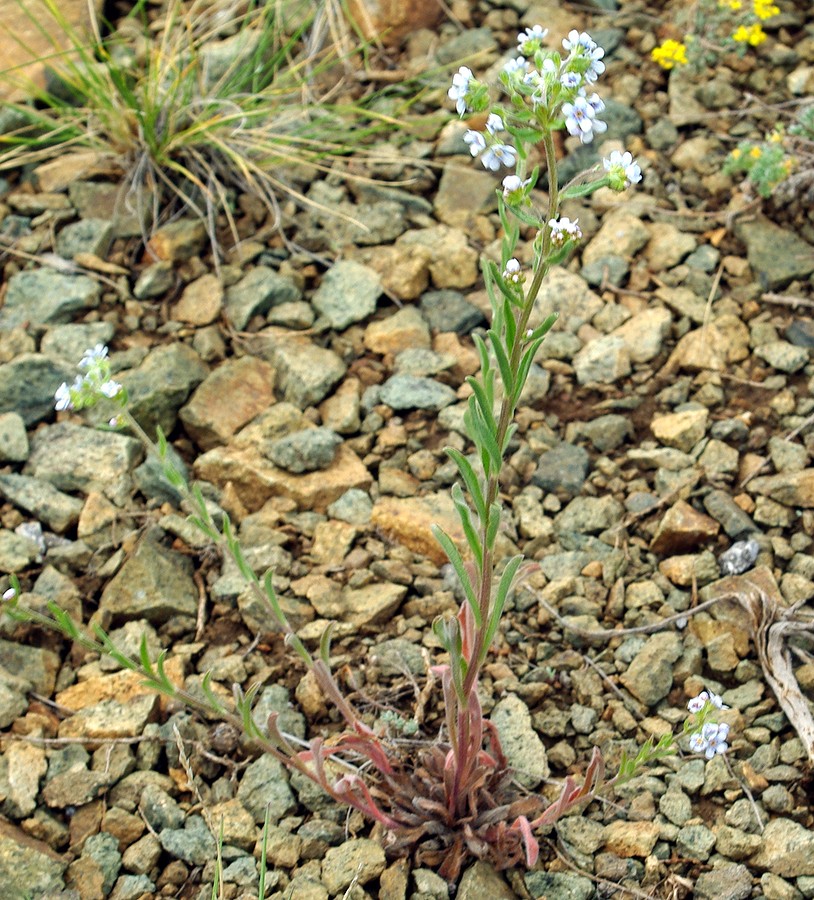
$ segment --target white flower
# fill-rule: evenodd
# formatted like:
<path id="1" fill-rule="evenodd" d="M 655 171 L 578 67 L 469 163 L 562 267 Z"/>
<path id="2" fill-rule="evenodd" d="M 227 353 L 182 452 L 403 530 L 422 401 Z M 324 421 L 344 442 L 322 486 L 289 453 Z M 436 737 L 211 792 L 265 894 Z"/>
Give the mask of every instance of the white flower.
<path id="1" fill-rule="evenodd" d="M 54 395 L 55 401 L 55 407 L 56 411 L 62 411 L 73 408 L 73 404 L 71 399 L 70 388 L 64 381 L 58 388 Z"/>
<path id="2" fill-rule="evenodd" d="M 79 368 L 90 368 L 100 361 L 104 359 L 108 356 L 108 349 L 103 343 L 98 343 L 92 348 L 87 350 L 79 363 Z"/>
<path id="3" fill-rule="evenodd" d="M 482 155 L 481 160 L 484 167 L 493 171 L 498 171 L 501 165 L 510 168 L 514 166 L 517 158 L 515 149 L 509 145 L 498 143 L 488 148 Z"/>
<path id="4" fill-rule="evenodd" d="M 532 44 L 531 51 L 538 50 L 549 31 L 540 25 L 535 25 L 522 32 L 517 35 L 518 49 L 521 52 L 528 52 L 526 48 L 528 44 Z"/>
<path id="5" fill-rule="evenodd" d="M 603 159 L 603 165 L 605 169 L 611 176 L 611 187 L 617 190 L 623 190 L 641 181 L 642 177 L 640 166 L 634 160 L 630 152 L 621 152 L 614 149 L 609 157 Z"/>
<path id="6" fill-rule="evenodd" d="M 510 76 L 511 76 L 517 73 L 526 73 L 529 64 L 522 55 L 508 61 L 503 67 L 503 71 Z"/>
<path id="7" fill-rule="evenodd" d="M 494 136 L 497 132 L 505 130 L 504 122 L 500 116 L 494 113 L 493 113 L 488 116 L 486 123 L 486 128 L 489 133 Z"/>
<path id="8" fill-rule="evenodd" d="M 122 385 L 114 380 L 108 380 L 100 385 L 99 389 L 103 395 L 111 399 L 116 397 L 122 389 Z"/>
<path id="9" fill-rule="evenodd" d="M 504 198 L 512 198 L 512 195 L 519 195 L 519 192 L 523 190 L 531 183 L 531 179 L 522 180 L 518 175 L 509 175 L 504 178 L 502 182 Z"/>
<path id="10" fill-rule="evenodd" d="M 562 217 L 558 219 L 551 218 L 548 223 L 551 230 L 551 236 L 552 240 L 556 245 L 561 246 L 569 239 L 577 240 L 582 238 L 582 232 L 578 225 L 578 218 L 572 222 L 568 217 Z"/>
<path id="11" fill-rule="evenodd" d="M 590 83 L 595 82 L 599 76 L 605 71 L 605 65 L 602 61 L 605 52 L 603 48 L 595 46 L 585 54 L 589 60 L 589 65 L 584 74 L 585 80 Z"/>
<path id="12" fill-rule="evenodd" d="M 461 66 L 456 74 L 453 75 L 452 84 L 448 91 L 448 97 L 452 100 L 456 100 L 456 109 L 459 115 L 463 116 L 467 109 L 466 96 L 471 86 L 473 79 L 473 75 L 469 67 Z"/>
<path id="13" fill-rule="evenodd" d="M 512 258 L 507 261 L 503 274 L 504 279 L 513 283 L 518 284 L 522 283 L 523 279 L 520 262 L 516 258 Z"/>
<path id="14" fill-rule="evenodd" d="M 704 690 L 696 697 L 690 700 L 687 705 L 690 712 L 695 713 L 700 712 L 704 707 L 708 703 L 720 710 L 726 710 L 730 708 L 724 704 L 720 695 Z"/>
<path id="15" fill-rule="evenodd" d="M 560 82 L 563 87 L 570 90 L 578 87 L 583 77 L 579 73 L 573 72 L 566 72 L 560 77 Z"/>
<path id="16" fill-rule="evenodd" d="M 707 738 L 707 746 L 705 752 L 706 757 L 710 759 L 717 755 L 723 755 L 729 748 L 727 741 L 729 730 L 729 724 L 722 723 L 715 726 L 714 734 L 711 729 Z"/>
<path id="17" fill-rule="evenodd" d="M 17 595 L 16 590 L 12 587 L 3 592 L 2 599 L 5 602 L 9 602 L 15 599 Z"/>
<path id="18" fill-rule="evenodd" d="M 590 52 L 598 46 L 586 32 L 579 32 L 575 29 L 570 31 L 566 39 L 563 39 L 562 44 L 563 48 L 570 52 L 580 48 Z"/>
<path id="19" fill-rule="evenodd" d="M 473 157 L 476 157 L 486 149 L 486 140 L 481 132 L 470 129 L 466 131 L 463 137 L 464 142 L 469 145 L 470 152 Z"/>
<path id="20" fill-rule="evenodd" d="M 607 128 L 606 123 L 596 119 L 596 110 L 594 104 L 603 102 L 595 95 L 589 99 L 583 96 L 577 96 L 572 103 L 563 103 L 562 110 L 565 117 L 566 128 L 569 134 L 580 137 L 581 143 L 586 144 L 592 142 L 594 133 L 603 133 Z"/>

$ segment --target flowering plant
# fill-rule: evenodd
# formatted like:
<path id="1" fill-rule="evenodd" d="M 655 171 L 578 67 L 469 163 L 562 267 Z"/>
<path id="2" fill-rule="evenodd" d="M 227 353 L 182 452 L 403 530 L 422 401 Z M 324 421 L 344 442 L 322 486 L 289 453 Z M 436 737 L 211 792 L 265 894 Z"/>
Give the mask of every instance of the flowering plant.
<path id="1" fill-rule="evenodd" d="M 765 21 L 779 14 L 780 10 L 772 0 L 701 0 L 691 8 L 691 18 L 683 42 L 669 37 L 651 51 L 651 58 L 666 69 L 688 64 L 700 66 L 713 63 L 722 50 L 734 50 L 743 57 L 749 47 L 756 48 L 768 38 L 762 26 Z"/>
<path id="2" fill-rule="evenodd" d="M 190 488 L 167 458 L 168 444 L 159 431 L 157 450 L 170 482 L 186 496 L 198 528 L 230 555 L 289 643 L 310 670 L 322 692 L 344 720 L 345 731 L 329 742 L 318 736 L 302 751 L 279 729 L 273 713 L 264 732 L 252 716 L 252 690 L 245 695 L 236 687 L 234 710 L 227 709 L 203 678 L 203 698 L 178 689 L 165 674 L 163 655 L 153 663 L 144 644 L 138 661 L 124 655 L 97 625 L 91 637 L 52 603 L 49 616 L 19 607 L 16 579 L 5 599 L 11 614 L 57 628 L 83 645 L 115 657 L 123 666 L 140 671 L 153 688 L 236 722 L 268 752 L 320 785 L 331 797 L 360 811 L 383 828 L 392 851 L 414 850 L 417 863 L 433 865 L 450 881 L 456 880 L 467 857 L 486 858 L 500 869 L 523 862 L 533 866 L 540 851 L 535 833 L 599 791 L 631 778 L 642 764 L 675 752 L 674 736 L 647 742 L 634 758 L 623 757 L 618 775 L 606 781 L 604 759 L 595 747 L 581 785 L 569 776 L 554 802 L 518 792 L 495 726 L 483 716 L 478 681 L 501 622 L 504 607 L 523 564 L 521 555 L 502 561 L 496 548 L 503 515 L 498 486 L 504 457 L 516 427 L 515 413 L 534 358 L 556 317 L 551 314 L 534 328 L 529 323 L 546 276 L 583 236 L 578 223 L 561 214 L 562 201 L 607 187 L 620 192 L 642 180 L 641 169 L 628 152 L 613 150 L 599 166 L 560 189 L 552 133 L 564 129 L 584 144 L 605 131 L 602 102 L 592 86 L 604 69 L 604 51 L 586 33 L 570 32 L 559 51 L 545 48 L 546 31 L 537 25 L 518 35 L 518 54 L 503 70 L 499 79 L 508 104 L 493 103 L 489 89 L 466 68 L 459 69 L 448 92 L 459 114 L 486 113 L 483 130 L 469 129 L 463 139 L 486 169 L 513 168 L 496 192 L 503 233 L 500 261 L 484 263 L 484 276 L 492 307 L 492 324 L 484 337 L 474 336 L 481 364 L 479 376 L 468 379 L 472 393 L 464 420 L 475 449 L 472 459 L 454 448 L 447 451 L 461 478 L 451 491 L 464 536 L 461 547 L 440 527 L 433 530 L 460 581 L 464 599 L 456 615 L 436 620 L 433 629 L 447 656 L 430 670 L 440 682 L 444 705 L 444 736 L 411 752 L 370 726 L 342 692 L 330 669 L 330 628 L 323 634 L 317 654 L 311 654 L 289 623 L 277 599 L 269 573 L 261 582 L 245 559 L 227 516 L 217 528 L 199 490 Z M 83 357 L 76 382 L 59 386 L 55 397 L 57 410 L 82 409 L 104 398 L 114 398 L 121 410 L 110 426 L 130 428 L 148 443 L 152 443 L 128 410 L 126 389 L 111 379 L 107 348 L 98 345 Z M 726 750 L 727 728 L 709 722 L 712 710 L 723 706 L 715 695 L 703 694 L 689 705 L 695 718 L 684 727 L 694 751 L 711 756 Z M 541 175 L 538 166 L 528 171 L 529 149 L 541 143 L 549 182 L 547 208 L 538 212 L 532 192 Z M 520 226 L 535 228 L 530 266 L 520 262 Z"/>

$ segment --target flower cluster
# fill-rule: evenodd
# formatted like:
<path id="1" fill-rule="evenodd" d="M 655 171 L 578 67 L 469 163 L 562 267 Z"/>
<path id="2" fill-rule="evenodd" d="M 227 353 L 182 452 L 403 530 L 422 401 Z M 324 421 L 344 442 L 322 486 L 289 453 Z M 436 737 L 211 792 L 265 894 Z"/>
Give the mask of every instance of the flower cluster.
<path id="1" fill-rule="evenodd" d="M 729 708 L 724 704 L 720 695 L 704 690 L 688 702 L 687 707 L 689 712 L 699 717 L 699 721 L 689 739 L 689 746 L 692 752 L 704 753 L 707 759 L 711 759 L 715 756 L 723 754 L 730 748 L 727 742 L 730 728 L 728 724 L 707 721 L 707 717 L 715 710 L 725 710 Z"/>
<path id="2" fill-rule="evenodd" d="M 73 409 L 78 410 L 95 405 L 101 398 L 120 399 L 123 394 L 123 386 L 111 378 L 110 363 L 108 357 L 108 348 L 102 344 L 98 344 L 86 351 L 78 366 L 85 371 L 76 377 L 71 385 L 63 382 L 55 393 L 55 410 L 60 411 Z"/>
<path id="3" fill-rule="evenodd" d="M 736 42 L 743 43 L 747 43 L 751 46 L 758 46 L 766 40 L 766 35 L 759 23 L 754 23 L 750 26 L 740 25 L 732 35 L 732 39 Z"/>
<path id="4" fill-rule="evenodd" d="M 651 51 L 651 56 L 654 61 L 667 70 L 671 69 L 676 65 L 683 65 L 688 63 L 686 44 L 672 39 L 667 39 L 660 45 Z"/>
<path id="5" fill-rule="evenodd" d="M 609 157 L 603 159 L 603 166 L 608 175 L 609 185 L 613 190 L 622 191 L 642 180 L 641 168 L 635 161 L 630 152 L 622 152 L 615 150 L 610 153 Z"/>
<path id="6" fill-rule="evenodd" d="M 464 135 L 464 142 L 468 144 L 471 153 L 473 157 L 479 156 L 484 167 L 493 171 L 498 171 L 501 165 L 511 168 L 515 165 L 517 157 L 515 149 L 510 145 L 501 142 L 498 135 L 505 130 L 503 119 L 494 112 L 488 116 L 486 123 L 487 134 L 493 139 L 488 145 L 483 133 L 470 129 Z"/>
<path id="7" fill-rule="evenodd" d="M 582 238 L 582 233 L 579 227 L 577 218 L 573 222 L 567 217 L 551 218 L 548 223 L 551 233 L 551 240 L 557 246 L 563 246 L 569 240 L 578 240 Z"/>

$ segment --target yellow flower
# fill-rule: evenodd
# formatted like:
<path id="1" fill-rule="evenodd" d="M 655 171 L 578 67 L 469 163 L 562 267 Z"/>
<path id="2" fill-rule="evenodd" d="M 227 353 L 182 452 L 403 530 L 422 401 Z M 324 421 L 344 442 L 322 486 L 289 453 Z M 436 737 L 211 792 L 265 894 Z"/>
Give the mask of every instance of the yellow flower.
<path id="1" fill-rule="evenodd" d="M 738 42 L 748 43 L 752 46 L 757 46 L 763 42 L 767 36 L 759 24 L 754 24 L 748 27 L 743 25 L 739 26 L 732 36 L 733 39 Z"/>
<path id="2" fill-rule="evenodd" d="M 738 148 L 736 148 L 731 151 L 731 155 L 733 159 L 739 159 L 741 155 L 741 150 Z"/>
<path id="3" fill-rule="evenodd" d="M 769 134 L 768 138 L 769 142 L 774 143 L 778 143 L 782 141 L 782 134 L 778 131 L 775 130 Z"/>
<path id="4" fill-rule="evenodd" d="M 672 69 L 675 64 L 685 64 L 688 62 L 686 54 L 686 46 L 682 43 L 671 39 L 667 39 L 658 47 L 654 48 L 651 52 L 652 59 L 665 69 Z"/>
<path id="5" fill-rule="evenodd" d="M 762 20 L 764 20 L 780 13 L 780 9 L 769 0 L 754 0 L 754 12 L 756 16 Z"/>
<path id="6" fill-rule="evenodd" d="M 754 146 L 749 150 L 749 155 L 753 158 L 758 159 L 761 155 L 761 150 L 759 146 Z"/>
<path id="7" fill-rule="evenodd" d="M 742 5 L 741 0 L 719 0 L 719 7 L 727 7 L 733 11 L 737 11 L 741 9 Z M 759 2 L 759 0 L 755 0 L 755 2 Z"/>

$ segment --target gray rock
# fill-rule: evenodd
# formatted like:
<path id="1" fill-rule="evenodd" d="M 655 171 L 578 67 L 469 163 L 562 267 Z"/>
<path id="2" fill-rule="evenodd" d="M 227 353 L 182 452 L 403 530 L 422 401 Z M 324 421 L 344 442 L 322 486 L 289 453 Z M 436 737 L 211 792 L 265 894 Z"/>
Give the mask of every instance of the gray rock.
<path id="1" fill-rule="evenodd" d="M 728 825 L 720 825 L 717 830 L 715 847 L 718 853 L 730 859 L 737 861 L 743 860 L 751 856 L 761 848 L 762 838 L 756 834 L 750 834 L 738 828 L 734 828 Z"/>
<path id="2" fill-rule="evenodd" d="M 65 422 L 39 429 L 33 437 L 31 453 L 25 469 L 25 473 L 47 481 L 62 491 L 79 491 L 86 494 L 94 490 L 102 492 L 118 506 L 123 506 L 132 491 L 131 471 L 142 458 L 143 452 L 141 444 L 134 439 L 118 433 L 99 431 Z"/>
<path id="3" fill-rule="evenodd" d="M 192 564 L 188 557 L 165 548 L 148 535 L 137 547 L 103 591 L 100 603 L 100 612 L 109 612 L 117 623 L 133 619 L 143 618 L 158 625 L 175 615 L 196 616 L 198 593 L 192 578 Z"/>
<path id="4" fill-rule="evenodd" d="M 658 118 L 654 124 L 646 129 L 645 134 L 647 140 L 651 147 L 655 150 L 661 151 L 670 149 L 678 142 L 679 136 L 678 130 L 672 122 L 665 118 Z"/>
<path id="5" fill-rule="evenodd" d="M 588 422 L 577 423 L 575 428 L 576 436 L 588 438 L 595 449 L 603 453 L 617 449 L 627 440 L 633 438 L 634 430 L 630 420 L 625 416 L 613 413 L 600 416 Z"/>
<path id="6" fill-rule="evenodd" d="M 659 800 L 659 811 L 672 823 L 679 826 L 682 826 L 693 816 L 691 799 L 679 788 L 675 788 L 671 787 Z"/>
<path id="7" fill-rule="evenodd" d="M 700 900 L 744 900 L 752 895 L 752 877 L 746 866 L 729 864 L 724 863 L 715 867 L 710 871 L 702 873 L 696 880 L 694 896 Z"/>
<path id="8" fill-rule="evenodd" d="M 235 329 L 243 330 L 253 316 L 266 314 L 273 306 L 299 301 L 303 295 L 293 280 L 280 274 L 267 266 L 257 266 L 250 269 L 242 279 L 227 289 L 224 306 L 227 317 Z"/>
<path id="9" fill-rule="evenodd" d="M 322 861 L 321 880 L 331 895 L 336 895 L 346 890 L 352 882 L 363 885 L 376 878 L 384 871 L 386 864 L 384 851 L 380 843 L 368 838 L 360 838 L 347 841 L 337 847 L 330 848 Z"/>
<path id="10" fill-rule="evenodd" d="M 29 843 L 24 844 L 9 836 L 0 836 L 0 896 L 11 898 L 31 896 L 49 897 L 64 889 L 63 874 L 68 862 L 41 844 L 33 846 Z"/>
<path id="11" fill-rule="evenodd" d="M 61 383 L 72 381 L 76 373 L 75 366 L 69 366 L 43 355 L 34 353 L 25 353 L 0 367 L 0 413 L 15 412 L 22 418 L 26 425 L 30 426 L 54 414 L 54 394 Z"/>
<path id="12" fill-rule="evenodd" d="M 455 402 L 457 398 L 455 391 L 446 385 L 432 379 L 406 375 L 394 375 L 381 387 L 380 400 L 395 410 L 422 409 L 438 411 Z"/>
<path id="13" fill-rule="evenodd" d="M 420 647 L 411 641 L 401 638 L 395 638 L 376 645 L 372 652 L 372 657 L 378 667 L 384 675 L 403 675 L 408 672 L 415 676 L 423 675 L 427 667 Z"/>
<path id="14" fill-rule="evenodd" d="M 158 347 L 151 351 L 138 368 L 122 372 L 117 376 L 129 393 L 129 410 L 149 435 L 153 436 L 159 426 L 168 435 L 176 425 L 179 410 L 196 386 L 202 382 L 209 372 L 208 368 L 193 349 L 185 344 L 178 342 Z M 106 421 L 111 411 L 100 404 L 96 421 Z"/>
<path id="15" fill-rule="evenodd" d="M 0 494 L 13 504 L 29 513 L 56 532 L 62 533 L 77 522 L 83 506 L 83 502 L 58 490 L 49 482 L 28 476 L 11 473 L 6 475 L 0 475 Z"/>
<path id="16" fill-rule="evenodd" d="M 20 535 L 6 529 L 0 529 L 0 570 L 11 573 L 19 572 L 40 559 L 41 550 L 39 544 L 30 538 Z"/>
<path id="17" fill-rule="evenodd" d="M 342 443 L 342 438 L 328 428 L 319 427 L 304 429 L 269 443 L 264 450 L 265 454 L 276 466 L 296 474 L 326 469 L 333 463 L 338 446 Z"/>
<path id="18" fill-rule="evenodd" d="M 86 839 L 82 852 L 82 856 L 91 858 L 97 863 L 103 875 L 103 882 L 102 889 L 105 895 L 111 891 L 118 875 L 121 865 L 122 858 L 118 848 L 119 842 L 112 834 L 102 832 L 90 836 Z"/>
<path id="19" fill-rule="evenodd" d="M 0 728 L 8 728 L 28 707 L 27 691 L 28 687 L 22 679 L 16 678 L 10 673 L 0 670 Z"/>
<path id="20" fill-rule="evenodd" d="M 483 900 L 487 898 L 491 900 L 516 900 L 516 894 L 511 890 L 502 876 L 495 869 L 492 865 L 483 861 L 477 861 L 466 870 L 460 880 L 456 896 L 457 900 Z"/>
<path id="21" fill-rule="evenodd" d="M 629 263 L 624 257 L 614 254 L 610 254 L 606 256 L 594 258 L 580 269 L 580 276 L 591 285 L 597 287 L 607 282 L 612 285 L 619 286 L 625 280 L 630 268 Z"/>
<path id="22" fill-rule="evenodd" d="M 618 141 L 624 144 L 628 136 L 641 133 L 643 128 L 642 118 L 634 108 L 611 98 L 605 98 L 605 109 L 601 115 L 602 119 L 607 122 L 608 128 L 604 136 L 604 140 Z"/>
<path id="23" fill-rule="evenodd" d="M 269 360 L 275 367 L 277 374 L 275 390 L 286 401 L 302 409 L 320 403 L 345 375 L 347 367 L 336 353 L 303 339 L 293 340 L 289 334 L 284 338 L 275 336 L 271 342 L 257 347 L 257 355 Z"/>
<path id="24" fill-rule="evenodd" d="M 328 506 L 327 511 L 330 517 L 350 524 L 363 526 L 370 522 L 373 505 L 369 495 L 364 491 L 353 487 L 347 491 L 333 503 Z"/>
<path id="25" fill-rule="evenodd" d="M 556 516 L 554 520 L 555 529 L 558 533 L 573 531 L 582 534 L 598 533 L 617 524 L 622 520 L 624 513 L 624 508 L 621 503 L 610 496 L 601 497 L 575 497 L 563 511 Z"/>
<path id="26" fill-rule="evenodd" d="M 209 830 L 203 818 L 199 815 L 192 815 L 187 818 L 183 829 L 165 829 L 158 835 L 162 846 L 170 855 L 191 865 L 203 865 L 215 858 L 216 850 L 216 842 Z"/>
<path id="27" fill-rule="evenodd" d="M 574 357 L 572 361 L 579 385 L 594 383 L 611 384 L 631 373 L 630 355 L 626 343 L 621 337 L 614 335 L 605 335 L 588 343 Z"/>
<path id="28" fill-rule="evenodd" d="M 784 287 L 793 279 L 805 279 L 814 272 L 814 247 L 794 232 L 783 228 L 762 217 L 747 221 L 742 219 L 735 224 L 735 235 L 746 244 L 749 263 L 759 278 L 764 289 L 773 290 Z"/>
<path id="29" fill-rule="evenodd" d="M 716 838 L 715 834 L 704 825 L 697 824 L 683 826 L 678 834 L 676 841 L 676 848 L 682 857 L 705 862 L 709 857 L 715 844 Z"/>
<path id="30" fill-rule="evenodd" d="M 787 818 L 777 818 L 769 821 L 763 832 L 763 846 L 750 860 L 751 865 L 782 877 L 814 876 L 814 832 L 795 821 Z"/>
<path id="31" fill-rule="evenodd" d="M 139 808 L 145 819 L 153 830 L 160 832 L 166 829 L 179 829 L 183 827 L 184 817 L 184 812 L 175 800 L 165 791 L 155 784 L 149 784 L 144 787 L 139 803 Z"/>
<path id="32" fill-rule="evenodd" d="M 557 898 L 557 900 L 587 900 L 595 896 L 593 882 L 585 876 L 564 872 L 548 872 L 534 871 L 526 874 L 524 880 L 527 887 L 533 897 Z"/>
<path id="33" fill-rule="evenodd" d="M 782 340 L 775 340 L 763 344 L 754 349 L 754 354 L 765 361 L 776 370 L 792 374 L 802 368 L 809 362 L 810 356 L 808 349 L 804 347 L 799 347 Z"/>
<path id="34" fill-rule="evenodd" d="M 394 361 L 394 373 L 418 376 L 433 376 L 454 366 L 456 361 L 450 354 L 438 353 L 429 349 L 416 347 L 399 352 Z"/>
<path id="35" fill-rule="evenodd" d="M 480 325 L 485 324 L 486 320 L 480 309 L 467 301 L 462 294 L 457 291 L 448 289 L 424 292 L 420 301 L 421 312 L 433 330 L 441 332 L 455 332 L 459 334 L 467 334 Z"/>
<path id="36" fill-rule="evenodd" d="M 343 330 L 353 323 L 363 320 L 375 312 L 377 302 L 382 292 L 381 280 L 379 274 L 371 268 L 353 260 L 339 260 L 325 274 L 311 301 L 315 309 L 327 320 L 331 327 L 337 330 Z"/>
<path id="37" fill-rule="evenodd" d="M 43 338 L 41 344 L 41 350 L 43 354 L 62 361 L 75 368 L 88 349 L 94 347 L 99 343 L 107 345 L 114 335 L 114 326 L 108 322 L 93 322 L 62 325 L 50 328 Z"/>
<path id="38" fill-rule="evenodd" d="M 297 801 L 289 785 L 288 774 L 283 765 L 273 757 L 267 754 L 261 756 L 247 767 L 240 782 L 236 795 L 246 809 L 253 815 L 255 823 L 263 823 L 267 807 L 269 811 L 269 821 L 276 825 L 283 817 L 296 808 Z"/>
<path id="39" fill-rule="evenodd" d="M 491 28 L 482 27 L 480 28 L 467 28 L 448 41 L 443 43 L 436 54 L 436 58 L 440 64 L 447 64 L 480 52 L 492 51 L 497 50 L 497 41 Z"/>
<path id="40" fill-rule="evenodd" d="M 136 299 L 142 300 L 160 297 L 173 287 L 175 280 L 174 268 L 171 262 L 161 260 L 148 266 L 139 274 L 133 289 L 133 294 Z"/>
<path id="41" fill-rule="evenodd" d="M 134 875 L 124 875 L 118 878 L 110 895 L 110 900 L 140 900 L 144 895 L 154 893 L 156 889 L 155 883 L 145 874 L 136 874 Z"/>
<path id="42" fill-rule="evenodd" d="M 707 512 L 720 523 L 726 533 L 730 538 L 737 539 L 751 533 L 757 533 L 759 529 L 752 520 L 732 499 L 729 493 L 722 490 L 712 490 L 704 498 L 704 505 Z"/>
<path id="43" fill-rule="evenodd" d="M 69 275 L 58 272 L 51 268 L 40 268 L 16 273 L 9 279 L 4 305 L 0 312 L 0 330 L 9 330 L 26 322 L 38 325 L 53 324 L 68 322 L 81 313 L 98 306 L 101 294 L 98 282 L 84 275 Z"/>
<path id="44" fill-rule="evenodd" d="M 740 575 L 752 568 L 760 552 L 760 545 L 754 538 L 735 542 L 731 547 L 720 556 L 718 561 L 722 576 Z"/>
<path id="45" fill-rule="evenodd" d="M 183 492 L 174 486 L 166 475 L 163 462 L 153 453 L 149 453 L 142 464 L 133 471 L 133 480 L 136 487 L 143 495 L 149 499 L 179 505 L 184 496 Z M 188 481 L 188 472 L 187 467 L 173 446 L 168 444 L 166 459 L 184 479 Z"/>
<path id="46" fill-rule="evenodd" d="M 564 443 L 542 454 L 532 480 L 533 484 L 549 492 L 561 490 L 572 496 L 580 492 L 587 476 L 589 464 L 589 457 L 585 448 Z"/>
<path id="47" fill-rule="evenodd" d="M 65 225 L 57 235 L 56 251 L 59 255 L 72 260 L 78 253 L 90 253 L 103 259 L 107 256 L 114 234 L 113 224 L 109 220 L 94 218 L 84 218 L 76 222 Z"/>
<path id="48" fill-rule="evenodd" d="M 305 738 L 306 728 L 306 723 L 304 715 L 292 706 L 288 690 L 282 685 L 273 684 L 263 689 L 253 709 L 253 715 L 260 726 L 267 734 L 267 724 L 270 713 L 277 713 L 277 726 L 282 732 L 301 738 Z"/>
<path id="49" fill-rule="evenodd" d="M 636 698 L 649 707 L 655 705 L 669 693 L 673 682 L 673 665 L 681 655 L 683 648 L 680 636 L 674 633 L 662 633 L 651 636 L 643 648 L 636 656 L 628 669 L 621 677 L 622 683 Z"/>
<path id="50" fill-rule="evenodd" d="M 15 412 L 0 413 L 0 462 L 23 462 L 28 458 L 29 446 L 25 424 L 21 416 Z"/>
<path id="51" fill-rule="evenodd" d="M 16 741 L 9 744 L 0 760 L 0 793 L 4 798 L 1 808 L 4 814 L 18 820 L 26 818 L 36 810 L 39 785 L 40 780 L 47 770 L 44 749 L 23 741 Z M 5 685 L 0 674 L 0 696 L 4 693 Z M 23 699 L 27 707 L 27 699 L 23 695 Z M 8 727 L 9 722 L 0 727 Z"/>
<path id="52" fill-rule="evenodd" d="M 525 703 L 517 696 L 509 694 L 495 705 L 490 716 L 492 723 L 496 726 L 504 752 L 520 784 L 531 791 L 550 775 L 545 747 L 532 725 L 530 713 Z"/>

